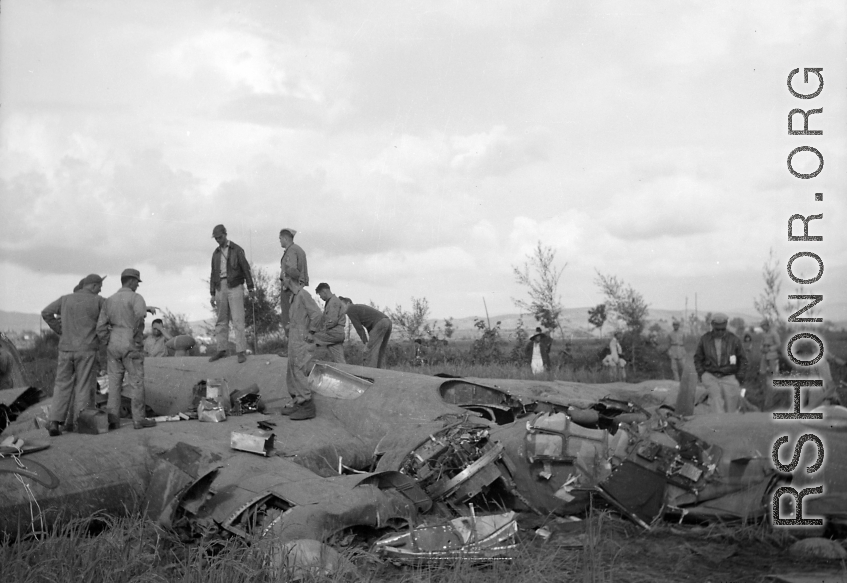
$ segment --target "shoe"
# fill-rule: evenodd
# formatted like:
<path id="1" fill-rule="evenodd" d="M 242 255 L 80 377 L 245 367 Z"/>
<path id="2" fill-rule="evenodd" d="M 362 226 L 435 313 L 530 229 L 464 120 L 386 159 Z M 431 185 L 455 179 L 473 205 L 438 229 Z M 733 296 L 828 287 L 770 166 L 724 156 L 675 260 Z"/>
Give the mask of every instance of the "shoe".
<path id="1" fill-rule="evenodd" d="M 113 414 L 108 414 L 108 430 L 115 430 L 120 428 L 120 421 L 119 417 Z"/>
<path id="2" fill-rule="evenodd" d="M 74 432 L 75 430 L 75 425 L 72 423 L 66 423 L 63 427 L 63 431 L 66 433 Z"/>
<path id="3" fill-rule="evenodd" d="M 133 421 L 133 425 L 135 429 L 140 429 L 152 427 L 155 427 L 157 423 L 155 420 L 146 418 L 139 421 Z"/>
<path id="4" fill-rule="evenodd" d="M 280 409 L 279 414 L 287 416 L 290 415 L 299 409 L 299 403 L 293 403 Z"/>
<path id="5" fill-rule="evenodd" d="M 277 353 L 277 355 L 281 357 L 287 358 L 288 355 L 286 350 L 284 350 Z"/>
<path id="6" fill-rule="evenodd" d="M 214 362 L 218 360 L 226 357 L 227 355 L 226 351 L 219 351 L 209 358 L 209 362 Z"/>
<path id="7" fill-rule="evenodd" d="M 50 436 L 55 437 L 61 435 L 61 431 L 59 427 L 59 423 L 56 421 L 51 421 L 48 425 L 48 432 Z"/>
<path id="8" fill-rule="evenodd" d="M 309 400 L 299 404 L 299 408 L 288 416 L 292 420 L 306 420 L 314 418 L 316 415 L 316 409 L 313 400 Z"/>
<path id="9" fill-rule="evenodd" d="M 238 355 L 238 363 L 242 363 L 246 362 L 246 353 L 244 352 L 239 352 Z"/>

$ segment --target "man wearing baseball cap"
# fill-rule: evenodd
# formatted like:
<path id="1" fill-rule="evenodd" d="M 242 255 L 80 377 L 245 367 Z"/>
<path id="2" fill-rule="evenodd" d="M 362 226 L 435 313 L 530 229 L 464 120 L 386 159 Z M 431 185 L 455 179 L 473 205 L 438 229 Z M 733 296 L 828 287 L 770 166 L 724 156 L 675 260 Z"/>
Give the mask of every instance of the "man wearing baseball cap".
<path id="1" fill-rule="evenodd" d="M 93 405 L 93 389 L 96 385 L 96 357 L 99 346 L 97 334 L 97 325 L 105 300 L 99 295 L 105 276 L 90 274 L 81 280 L 79 289 L 56 300 L 42 310 L 41 315 L 50 328 L 60 336 L 57 369 L 53 393 L 53 404 L 50 410 L 48 429 L 50 436 L 59 436 L 61 432 L 59 425 L 64 424 L 66 430 L 72 430 L 81 411 Z"/>
<path id="2" fill-rule="evenodd" d="M 228 240 L 225 226 L 221 224 L 214 227 L 212 236 L 218 244 L 212 255 L 210 284 L 211 304 L 216 310 L 217 316 L 215 329 L 216 335 L 217 351 L 208 361 L 213 362 L 227 356 L 230 319 L 234 330 L 236 348 L 239 363 L 245 362 L 247 345 L 245 331 L 244 285 L 245 281 L 250 295 L 254 294 L 254 284 L 250 267 L 243 249 L 234 243 Z"/>
<path id="3" fill-rule="evenodd" d="M 131 409 L 134 428 L 139 429 L 155 426 L 156 422 L 145 417 L 143 351 L 143 334 L 147 306 L 142 296 L 135 292 L 141 282 L 139 270 L 128 268 L 121 273 L 121 288 L 106 300 L 98 321 L 97 331 L 101 341 L 107 344 L 107 366 L 109 389 L 107 406 L 110 429 L 118 429 L 120 422 L 121 391 L 125 375 L 131 390 Z"/>
<path id="4" fill-rule="evenodd" d="M 747 366 L 747 358 L 739 338 L 727 330 L 728 317 L 722 313 L 715 313 L 711 319 L 712 330 L 700 338 L 694 357 L 694 363 L 698 378 L 708 390 L 710 404 L 715 414 L 738 412 L 741 396 L 740 383 L 744 382 Z"/>

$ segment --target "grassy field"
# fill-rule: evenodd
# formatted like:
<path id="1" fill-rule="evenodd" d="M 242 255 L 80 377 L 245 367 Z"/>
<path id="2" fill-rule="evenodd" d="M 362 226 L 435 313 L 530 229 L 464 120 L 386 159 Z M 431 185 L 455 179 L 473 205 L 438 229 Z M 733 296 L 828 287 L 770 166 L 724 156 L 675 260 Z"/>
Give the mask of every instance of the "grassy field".
<path id="1" fill-rule="evenodd" d="M 847 568 L 842 562 L 816 558 L 794 559 L 784 551 L 794 538 L 761 525 L 710 526 L 661 524 L 647 532 L 607 511 L 595 510 L 581 522 L 547 522 L 552 534 L 546 541 L 534 533 L 544 521 L 536 517 L 520 520 L 519 551 L 515 560 L 479 566 L 460 561 L 437 568 L 399 567 L 379 560 L 363 542 L 337 548 L 353 567 L 345 571 L 306 573 L 303 581 L 327 582 L 358 581 L 373 583 L 480 583 L 492 581 L 531 583 L 578 581 L 585 583 L 613 583 L 752 582 L 765 581 L 768 575 L 826 570 L 846 576 Z M 238 539 L 187 544 L 141 518 L 115 519 L 96 517 L 76 522 L 32 540 L 0 546 L 0 581 L 11 583 L 59 582 L 64 583 L 128 583 L 178 581 L 188 583 L 257 583 L 295 580 L 293 570 L 276 568 L 266 551 L 271 541 L 253 545 Z"/>

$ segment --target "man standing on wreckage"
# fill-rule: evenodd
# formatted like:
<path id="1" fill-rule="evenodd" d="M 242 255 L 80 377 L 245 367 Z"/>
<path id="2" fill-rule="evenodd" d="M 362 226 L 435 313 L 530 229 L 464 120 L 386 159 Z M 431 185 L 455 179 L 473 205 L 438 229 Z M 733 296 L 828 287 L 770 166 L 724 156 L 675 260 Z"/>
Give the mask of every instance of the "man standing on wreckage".
<path id="1" fill-rule="evenodd" d="M 106 299 L 99 295 L 104 277 L 91 273 L 80 282 L 79 289 L 54 301 L 42 310 L 41 315 L 50 328 L 60 336 L 57 369 L 48 429 L 50 436 L 61 436 L 59 425 L 65 423 L 65 431 L 72 431 L 81 411 L 92 406 L 93 388 L 96 384 L 98 340 L 97 335 L 97 323 Z"/>
<path id="2" fill-rule="evenodd" d="M 131 391 L 131 409 L 134 428 L 139 429 L 155 426 L 156 422 L 145 417 L 143 332 L 147 306 L 142 296 L 136 292 L 140 282 L 140 271 L 128 267 L 121 274 L 121 288 L 106 300 L 100 314 L 97 326 L 97 333 L 102 343 L 107 345 L 107 368 L 109 380 L 109 389 L 107 406 L 109 429 L 117 429 L 120 425 L 120 407 L 123 382 L 126 374 Z"/>
<path id="3" fill-rule="evenodd" d="M 279 411 L 283 415 L 288 415 L 291 420 L 305 420 L 315 418 L 316 410 L 308 380 L 313 358 L 314 333 L 321 327 L 322 312 L 314 300 L 300 283 L 301 275 L 298 269 L 291 267 L 286 267 L 283 273 L 283 284 L 292 293 L 289 312 L 289 328 L 288 363 L 286 377 L 287 388 L 293 402 Z"/>
<path id="4" fill-rule="evenodd" d="M 703 335 L 699 341 L 694 358 L 694 363 L 698 378 L 705 386 L 708 392 L 710 404 L 715 414 L 734 413 L 739 410 L 741 395 L 740 383 L 744 381 L 747 365 L 747 358 L 739 338 L 727 330 L 728 317 L 722 313 L 716 313 L 711 318 L 712 331 Z"/>

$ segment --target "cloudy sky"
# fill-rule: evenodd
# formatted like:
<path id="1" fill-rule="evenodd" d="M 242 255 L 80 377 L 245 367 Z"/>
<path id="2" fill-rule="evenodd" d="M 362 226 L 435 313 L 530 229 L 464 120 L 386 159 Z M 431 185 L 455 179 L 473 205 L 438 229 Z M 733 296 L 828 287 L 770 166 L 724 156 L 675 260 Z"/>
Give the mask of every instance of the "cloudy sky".
<path id="1" fill-rule="evenodd" d="M 292 227 L 307 254 L 312 287 L 321 281 L 358 302 L 409 306 L 411 296 L 428 298 L 433 317 L 482 315 L 484 298 L 492 315 L 516 311 L 511 298 L 523 296 L 511 273 L 539 241 L 554 248 L 563 271 L 561 300 L 569 308 L 601 302 L 594 270 L 629 281 L 654 308 L 681 309 L 697 292 L 700 309 L 748 310 L 762 287 L 760 270 L 771 248 L 782 266 L 797 251 L 816 251 L 825 261 L 825 276 L 805 293 L 826 293 L 823 307 L 847 299 L 846 158 L 847 146 L 847 3 L 832 2 L 435 2 L 310 2 L 147 0 L 143 2 L 3 0 L 0 23 L 0 310 L 37 312 L 91 271 L 108 275 L 103 295 L 116 292 L 123 267 L 140 268 L 146 301 L 198 320 L 209 316 L 207 283 L 214 225 L 221 222 L 252 261 L 278 275 L 280 227 Z M 791 149 L 812 145 L 824 155 L 825 169 L 813 180 L 798 180 L 785 167 Z M 787 243 L 786 221 L 791 214 L 825 214 L 810 230 L 825 237 L 824 243 Z M 809 121 L 823 136 L 788 136 L 787 112 L 794 107 L 824 109 Z M 812 101 L 793 98 L 785 85 L 790 70 L 800 68 L 793 87 L 806 94 L 818 86 L 814 76 L 804 85 L 802 67 L 822 67 L 826 89 Z M 794 158 L 795 169 L 810 173 L 819 163 L 811 153 Z M 810 278 L 817 268 L 810 259 L 795 263 L 796 274 Z M 795 288 L 784 276 L 783 296 Z"/>

